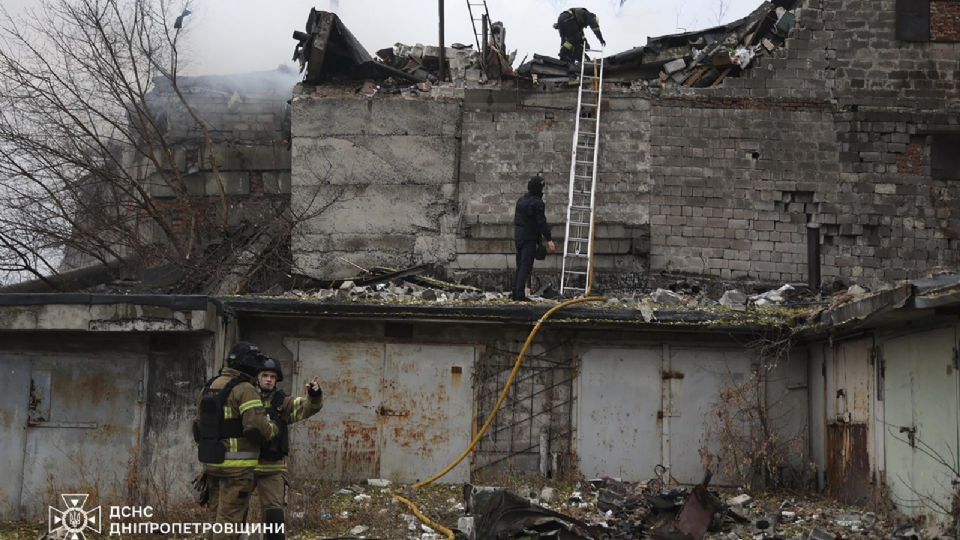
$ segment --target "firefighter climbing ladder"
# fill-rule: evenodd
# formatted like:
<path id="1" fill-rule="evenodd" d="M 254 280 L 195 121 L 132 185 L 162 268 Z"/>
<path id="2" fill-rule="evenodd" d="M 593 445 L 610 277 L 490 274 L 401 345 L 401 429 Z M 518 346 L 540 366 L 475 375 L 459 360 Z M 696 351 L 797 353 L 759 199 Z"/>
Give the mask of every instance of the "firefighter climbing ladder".
<path id="1" fill-rule="evenodd" d="M 589 294 L 593 284 L 594 215 L 600 126 L 600 105 L 602 97 L 603 67 L 602 49 L 583 49 L 574 131 L 570 175 L 568 203 L 560 288 L 561 296 L 571 297 Z M 589 60 L 586 53 L 597 53 L 598 60 Z"/>
<path id="2" fill-rule="evenodd" d="M 489 26 L 490 20 L 489 12 L 486 0 L 467 0 L 467 5 L 473 28 L 478 53 L 482 55 L 484 42 L 483 30 L 483 22 L 485 18 Z"/>

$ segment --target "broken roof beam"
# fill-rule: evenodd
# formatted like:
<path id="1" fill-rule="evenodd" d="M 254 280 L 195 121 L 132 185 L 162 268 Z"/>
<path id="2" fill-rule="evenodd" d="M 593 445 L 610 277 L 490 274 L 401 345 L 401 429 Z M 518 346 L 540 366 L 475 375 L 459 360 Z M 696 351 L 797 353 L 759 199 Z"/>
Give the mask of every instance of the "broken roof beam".
<path id="1" fill-rule="evenodd" d="M 353 76 L 356 68 L 374 60 L 336 14 L 312 9 L 306 24 L 306 33 L 294 32 L 294 39 L 300 40 L 293 57 L 301 63 L 301 71 L 307 71 L 304 81 L 308 84 L 320 84 L 339 76 Z"/>

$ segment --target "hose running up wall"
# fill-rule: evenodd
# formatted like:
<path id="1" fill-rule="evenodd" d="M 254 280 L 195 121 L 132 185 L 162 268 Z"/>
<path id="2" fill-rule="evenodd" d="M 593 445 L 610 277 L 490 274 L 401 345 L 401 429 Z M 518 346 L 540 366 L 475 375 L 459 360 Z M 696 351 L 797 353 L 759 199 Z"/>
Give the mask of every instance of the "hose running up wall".
<path id="1" fill-rule="evenodd" d="M 417 483 L 412 486 L 413 489 L 419 489 L 429 485 L 447 474 L 460 463 L 475 449 L 492 425 L 503 404 L 506 400 L 525 359 L 527 353 L 535 337 L 539 332 L 543 324 L 559 311 L 575 304 L 589 302 L 599 302 L 606 301 L 606 297 L 583 297 L 565 301 L 553 307 L 541 316 L 529 334 L 518 356 L 508 379 L 487 419 L 470 444 L 455 460 L 433 476 Z M 393 497 L 400 502 L 409 507 L 421 522 L 447 536 L 449 540 L 455 540 L 453 531 L 436 523 L 420 512 L 414 503 L 397 493 L 392 493 Z"/>

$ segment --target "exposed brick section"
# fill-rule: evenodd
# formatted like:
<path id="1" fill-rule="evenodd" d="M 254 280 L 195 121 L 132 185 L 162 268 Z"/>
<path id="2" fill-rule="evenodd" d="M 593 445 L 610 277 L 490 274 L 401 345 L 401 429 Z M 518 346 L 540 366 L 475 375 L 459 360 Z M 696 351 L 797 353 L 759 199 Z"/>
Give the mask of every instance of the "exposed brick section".
<path id="1" fill-rule="evenodd" d="M 922 144 L 916 143 L 911 143 L 906 145 L 906 150 L 902 155 L 898 161 L 898 172 L 907 175 L 920 175 L 922 172 L 922 167 L 924 148 Z"/>
<path id="2" fill-rule="evenodd" d="M 930 36 L 932 41 L 946 41 L 955 42 L 960 41 L 960 1 L 954 0 L 933 0 L 930 5 L 931 17 L 931 32 Z"/>

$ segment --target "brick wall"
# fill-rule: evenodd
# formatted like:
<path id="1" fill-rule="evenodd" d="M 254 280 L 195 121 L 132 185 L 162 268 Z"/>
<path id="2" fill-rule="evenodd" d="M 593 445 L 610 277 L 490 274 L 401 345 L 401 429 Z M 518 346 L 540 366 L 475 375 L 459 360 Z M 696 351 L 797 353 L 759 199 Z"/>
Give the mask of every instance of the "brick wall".
<path id="1" fill-rule="evenodd" d="M 933 0 L 930 5 L 931 29 L 930 27 L 931 40 L 936 41 L 950 41 L 955 42 L 960 41 L 960 1 L 954 0 Z"/>

